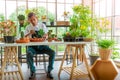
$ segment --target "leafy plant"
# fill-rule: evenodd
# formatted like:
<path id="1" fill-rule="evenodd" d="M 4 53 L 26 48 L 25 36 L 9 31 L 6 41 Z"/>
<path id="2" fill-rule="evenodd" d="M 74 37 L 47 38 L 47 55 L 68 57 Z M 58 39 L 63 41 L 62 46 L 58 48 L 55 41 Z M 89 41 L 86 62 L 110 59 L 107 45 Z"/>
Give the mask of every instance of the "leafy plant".
<path id="1" fill-rule="evenodd" d="M 38 31 L 38 35 L 42 37 L 45 33 L 43 29 L 41 29 Z"/>
<path id="2" fill-rule="evenodd" d="M 21 14 L 20 15 L 19 14 L 17 18 L 19 19 L 17 20 L 25 20 L 25 16 Z"/>
<path id="3" fill-rule="evenodd" d="M 48 17 L 50 22 L 54 22 L 55 18 L 54 14 L 50 13 L 49 12 Z"/>
<path id="4" fill-rule="evenodd" d="M 6 36 L 16 36 L 16 26 L 14 22 L 10 20 L 6 20 L 8 21 L 4 21 L 0 23 L 1 30 L 5 37 Z"/>
<path id="5" fill-rule="evenodd" d="M 91 34 L 90 30 L 91 32 L 90 28 L 91 30 L 91 26 L 90 22 L 92 18 L 91 15 L 92 14 L 90 8 L 88 6 L 80 5 L 82 4 L 78 5 L 77 5 L 72 8 L 73 10 L 73 14 L 70 18 L 70 24 L 71 22 L 70 31 L 73 32 L 74 32 L 73 37 L 77 37 L 81 36 L 86 37 L 86 36 Z"/>
<path id="6" fill-rule="evenodd" d="M 120 58 L 120 54 L 119 50 L 120 50 L 119 48 L 113 48 L 113 50 L 111 58 L 113 59 Z"/>
<path id="7" fill-rule="evenodd" d="M 102 40 L 98 40 L 96 43 L 98 44 L 98 47 L 105 49 L 107 49 L 113 47 L 115 43 L 113 40 L 103 39 Z"/>

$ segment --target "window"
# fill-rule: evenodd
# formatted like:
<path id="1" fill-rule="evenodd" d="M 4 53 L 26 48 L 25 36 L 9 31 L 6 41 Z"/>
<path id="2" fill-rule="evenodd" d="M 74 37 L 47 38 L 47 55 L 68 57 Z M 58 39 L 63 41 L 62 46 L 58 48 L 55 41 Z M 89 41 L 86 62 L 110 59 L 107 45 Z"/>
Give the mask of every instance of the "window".
<path id="1" fill-rule="evenodd" d="M 64 17 L 62 16 L 64 12 L 64 11 L 68 11 L 68 12 L 72 13 L 72 7 L 75 5 L 82 3 L 82 0 L 0 0 L 0 6 L 1 4 L 0 11 L 0 15 L 3 15 L 7 21 L 7 19 L 15 20 L 13 21 L 17 22 L 18 21 L 17 18 L 18 15 L 21 14 L 26 14 L 26 10 L 29 9 L 34 8 L 38 8 L 40 7 L 45 8 L 41 11 L 39 11 L 44 13 L 45 14 L 40 13 L 43 15 L 46 15 L 47 17 L 47 21 L 46 19 L 47 25 L 51 24 L 49 23 L 48 14 L 49 12 L 54 15 L 55 19 L 56 17 L 55 21 L 60 20 L 64 20 Z M 65 27 L 60 27 L 62 28 L 55 27 L 53 28 L 48 28 L 51 29 L 55 32 L 53 33 L 57 33 L 59 37 L 62 37 L 62 34 L 68 29 Z M 65 48 L 62 47 L 60 48 L 59 46 L 61 52 L 61 50 Z M 0 20 L 2 20 L 1 17 Z"/>

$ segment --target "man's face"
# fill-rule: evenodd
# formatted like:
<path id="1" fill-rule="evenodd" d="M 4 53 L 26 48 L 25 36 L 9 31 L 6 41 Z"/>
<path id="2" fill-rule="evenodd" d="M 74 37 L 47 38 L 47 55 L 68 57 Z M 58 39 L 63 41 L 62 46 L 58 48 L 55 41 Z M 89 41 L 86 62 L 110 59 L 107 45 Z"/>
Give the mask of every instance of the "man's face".
<path id="1" fill-rule="evenodd" d="M 28 19 L 30 23 L 34 26 L 36 26 L 38 21 L 36 17 L 37 16 L 32 16 L 32 17 Z"/>

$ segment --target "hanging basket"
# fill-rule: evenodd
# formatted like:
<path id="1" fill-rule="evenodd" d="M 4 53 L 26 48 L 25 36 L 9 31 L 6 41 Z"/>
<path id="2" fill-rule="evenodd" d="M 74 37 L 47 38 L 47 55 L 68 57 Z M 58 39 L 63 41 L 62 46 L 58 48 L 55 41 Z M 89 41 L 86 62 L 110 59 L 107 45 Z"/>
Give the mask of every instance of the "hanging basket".
<path id="1" fill-rule="evenodd" d="M 112 50 L 113 49 L 99 49 L 99 53 L 101 60 L 109 60 L 111 56 Z"/>

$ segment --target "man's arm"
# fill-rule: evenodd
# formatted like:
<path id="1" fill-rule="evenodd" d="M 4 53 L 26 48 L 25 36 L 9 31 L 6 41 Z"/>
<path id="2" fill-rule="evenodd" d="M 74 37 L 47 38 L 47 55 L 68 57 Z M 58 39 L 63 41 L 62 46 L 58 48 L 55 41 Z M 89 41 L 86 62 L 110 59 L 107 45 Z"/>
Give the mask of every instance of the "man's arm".
<path id="1" fill-rule="evenodd" d="M 24 36 L 27 37 L 31 35 L 36 33 L 35 32 L 34 30 L 30 30 L 30 32 L 29 32 Z"/>

